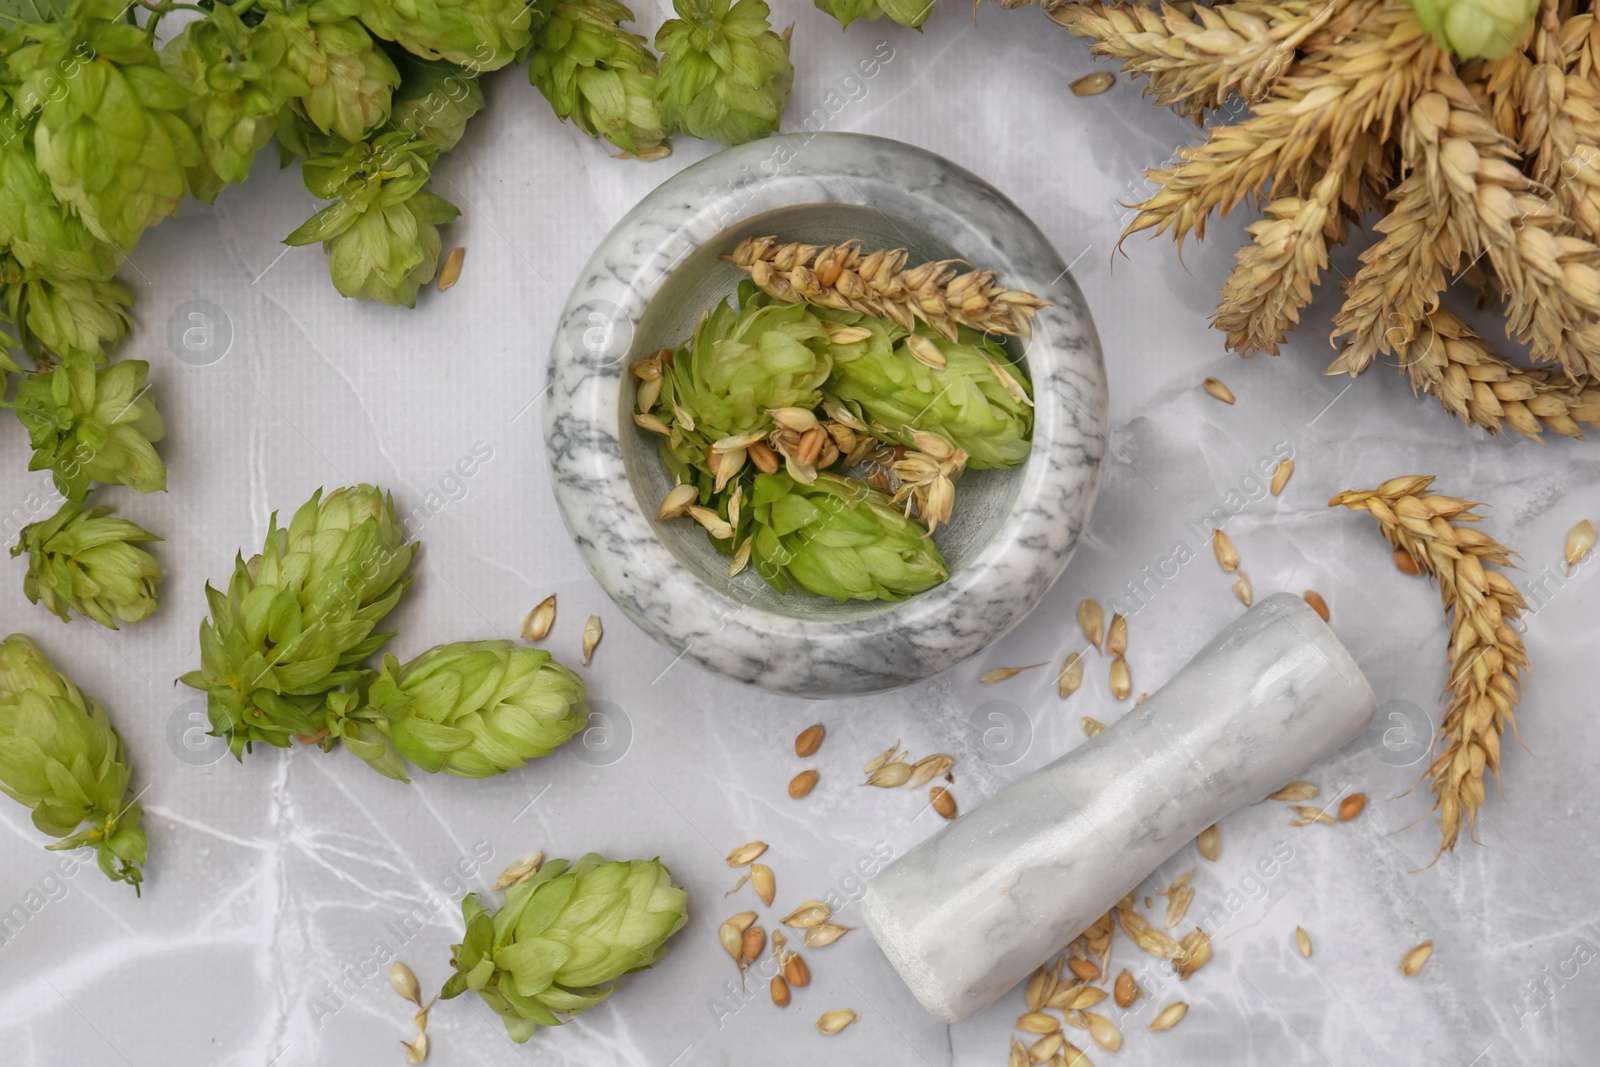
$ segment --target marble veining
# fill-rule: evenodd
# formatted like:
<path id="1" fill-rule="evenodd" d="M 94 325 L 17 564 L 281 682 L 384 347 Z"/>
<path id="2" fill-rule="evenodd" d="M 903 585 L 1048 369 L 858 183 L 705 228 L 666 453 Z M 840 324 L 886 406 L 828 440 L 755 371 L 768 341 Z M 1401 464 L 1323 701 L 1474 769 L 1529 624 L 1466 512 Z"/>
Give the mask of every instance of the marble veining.
<path id="1" fill-rule="evenodd" d="M 1107 397 L 1099 343 L 1080 291 L 1054 248 L 1020 211 L 981 179 L 928 152 L 892 140 L 848 134 L 780 137 L 722 152 L 674 176 L 645 198 L 609 234 L 580 275 L 553 343 L 545 426 L 553 484 L 565 522 L 595 578 L 627 616 L 665 645 L 710 669 L 778 691 L 817 696 L 887 690 L 941 672 L 989 645 L 1026 617 L 1064 569 L 1089 514 L 1104 449 Z M 958 493 L 977 518 L 955 532 L 951 580 L 902 604 L 832 606 L 772 596 L 752 574 L 733 582 L 720 580 L 684 532 L 671 547 L 635 479 L 651 477 L 655 444 L 626 420 L 627 365 L 657 343 L 650 320 L 675 270 L 720 272 L 721 292 L 690 282 L 701 308 L 731 291 L 736 272 L 714 260 L 750 232 L 776 232 L 795 239 L 832 240 L 852 231 L 852 219 L 923 258 L 956 253 L 1049 300 L 1022 352 L 1036 388 L 1034 453 L 1019 472 L 982 472 L 987 496 L 969 503 L 970 474 Z"/>
<path id="2" fill-rule="evenodd" d="M 1281 592 L 1263 600 L 1225 629 L 1145 703 L 1066 756 L 1012 785 L 894 863 L 870 884 L 862 909 L 875 938 L 922 1004 L 941 1018 L 957 1022 L 982 1010 L 1055 954 L 1205 827 L 1278 787 L 1355 736 L 1374 715 L 1376 696 L 1349 653 L 1302 598 Z"/>

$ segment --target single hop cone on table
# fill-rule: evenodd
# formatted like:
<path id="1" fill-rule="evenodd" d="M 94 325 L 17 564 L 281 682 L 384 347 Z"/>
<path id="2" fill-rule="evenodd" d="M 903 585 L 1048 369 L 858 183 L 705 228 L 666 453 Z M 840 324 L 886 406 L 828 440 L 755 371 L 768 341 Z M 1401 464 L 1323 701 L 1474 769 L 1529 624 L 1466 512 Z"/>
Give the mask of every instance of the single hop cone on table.
<path id="1" fill-rule="evenodd" d="M 592 852 L 571 865 L 564 859 L 550 860 L 508 888 L 503 906 L 495 912 L 486 911 L 473 894 L 461 902 L 466 928 L 463 942 L 453 946 L 452 963 L 456 970 L 440 993 L 445 1000 L 473 991 L 502 1018 L 513 1041 L 526 1042 L 539 1026 L 555 1026 L 607 999 L 625 974 L 651 967 L 665 955 L 668 941 L 687 921 L 687 893 L 673 882 L 671 873 L 658 859 L 609 862 Z"/>
<path id="2" fill-rule="evenodd" d="M 189 170 L 189 188 L 200 200 L 212 201 L 225 185 L 242 183 L 248 176 L 256 153 L 271 140 L 277 126 L 279 113 L 291 98 L 307 94 L 311 88 L 287 61 L 292 35 L 301 32 L 276 16 L 248 26 L 228 3 L 214 5 L 205 18 L 189 23 L 162 51 L 163 65 L 190 93 L 188 115 L 205 159 Z"/>
<path id="3" fill-rule="evenodd" d="M 933 587 L 948 578 L 948 567 L 935 543 L 869 483 L 823 472 L 808 486 L 781 473 L 756 475 L 748 508 L 752 521 L 751 566 L 779 592 L 787 592 L 791 584 L 807 592 L 840 600 L 899 600 Z"/>
<path id="4" fill-rule="evenodd" d="M 776 131 L 793 78 L 787 29 L 782 36 L 773 32 L 768 21 L 771 9 L 761 0 L 688 0 L 673 0 L 678 18 L 667 21 L 656 34 L 655 45 L 662 58 L 657 81 L 662 121 L 694 136 L 734 146 Z"/>
<path id="5" fill-rule="evenodd" d="M 1423 27 L 1442 48 L 1446 48 L 1462 60 L 1502 58 L 1523 45 L 1533 25 L 1540 5 L 1538 0 L 1408 0 Z"/>
<path id="6" fill-rule="evenodd" d="M 27 636 L 16 634 L 0 642 L 0 791 L 32 810 L 34 827 L 59 841 L 47 848 L 58 850 L 94 847 L 100 868 L 110 879 L 139 887 L 147 851 L 147 837 L 140 828 L 142 809 L 126 800 L 130 771 L 122 741 L 98 702 L 84 695 Z"/>
<path id="7" fill-rule="evenodd" d="M 71 350 L 51 370 L 30 375 L 19 388 L 13 407 L 28 432 L 34 453 L 29 470 L 51 470 L 58 490 L 71 501 L 83 500 L 92 482 L 126 485 L 141 492 L 162 491 L 166 486 L 166 470 L 153 445 L 164 437 L 164 424 L 145 385 L 149 367 L 143 360 L 122 360 L 108 367 L 97 367 L 87 352 Z"/>
<path id="8" fill-rule="evenodd" d="M 504 67 L 529 47 L 531 15 L 528 0 L 321 0 L 340 11 L 357 17 L 374 35 L 397 44 L 413 54 L 426 59 L 443 59 L 481 73 Z"/>
<path id="9" fill-rule="evenodd" d="M 534 5 L 534 48 L 529 65 L 530 80 L 548 100 L 559 119 L 570 119 L 590 136 L 602 136 L 629 155 L 648 161 L 669 155 L 669 126 L 662 120 L 658 97 L 657 61 L 643 37 L 623 29 L 620 24 L 634 19 L 632 11 L 617 0 L 538 0 Z"/>
<path id="10" fill-rule="evenodd" d="M 164 574 L 159 563 L 136 543 L 162 540 L 131 521 L 110 517 L 110 507 L 86 508 L 68 501 L 52 518 L 25 526 L 11 556 L 28 553 L 29 566 L 23 589 L 31 602 L 42 604 L 64 621 L 70 621 L 69 610 L 82 614 L 111 629 L 117 629 L 117 620 L 136 623 L 152 614 L 158 606 L 157 593 Z"/>
<path id="11" fill-rule="evenodd" d="M 381 672 L 368 691 L 368 706 L 355 715 L 376 722 L 383 740 L 362 732 L 354 741 L 347 737 L 345 744 L 385 775 L 407 781 L 399 756 L 431 773 L 443 772 L 469 778 L 487 777 L 523 766 L 526 761 L 549 754 L 585 727 L 588 718 L 584 684 L 574 672 L 554 661 L 547 651 L 513 645 L 508 639 L 439 645 L 401 667 L 393 655 L 385 655 Z"/>
<path id="12" fill-rule="evenodd" d="M 432 61 L 411 57 L 401 57 L 398 63 L 402 76 L 401 87 L 394 93 L 390 126 L 432 145 L 444 153 L 454 148 L 464 134 L 468 121 L 485 107 L 486 102 L 477 76 L 467 69 L 445 61 Z"/>
<path id="13" fill-rule="evenodd" d="M 295 513 L 287 530 L 280 529 L 274 512 L 262 552 L 247 561 L 239 557 L 226 592 L 205 587 L 212 616 L 200 625 L 201 668 L 180 678 L 184 684 L 207 693 L 210 718 L 217 736 L 226 736 L 237 759 L 256 741 L 286 748 L 297 735 L 333 744 L 327 732 L 330 700 L 342 714 L 355 703 L 341 688 L 358 690 L 373 677 L 364 662 L 394 635 L 373 630 L 398 602 L 413 580 L 410 569 L 419 544 L 406 543 L 390 497 L 368 484 L 323 493 L 319 491 Z"/>
<path id="14" fill-rule="evenodd" d="M 122 0 L 70 0 L 58 21 L 17 26 L 9 37 L 8 73 L 21 84 L 12 90 L 20 118 L 34 121 L 33 146 L 40 171 L 48 178 L 58 199 L 73 206 L 93 234 L 124 252 L 132 248 L 145 228 L 174 213 L 186 189 L 185 172 L 203 158 L 183 115 L 192 99 L 188 90 L 163 69 L 146 30 L 121 20 L 128 7 Z"/>
<path id="15" fill-rule="evenodd" d="M 453 220 L 459 212 L 452 204 L 426 189 L 438 146 L 398 130 L 357 145 L 330 144 L 301 164 L 306 183 L 314 195 L 337 199 L 284 239 L 291 246 L 322 242 L 330 257 L 330 273 L 337 290 L 346 296 L 414 308 L 418 289 L 435 274 L 442 243 L 438 225 Z"/>
<path id="16" fill-rule="evenodd" d="M 306 88 L 296 96 L 295 107 L 318 130 L 350 142 L 361 141 L 390 117 L 392 93 L 402 81 L 395 63 L 356 19 L 344 13 L 337 1 L 317 0 L 269 17 L 280 20 L 288 43 L 283 63 Z"/>

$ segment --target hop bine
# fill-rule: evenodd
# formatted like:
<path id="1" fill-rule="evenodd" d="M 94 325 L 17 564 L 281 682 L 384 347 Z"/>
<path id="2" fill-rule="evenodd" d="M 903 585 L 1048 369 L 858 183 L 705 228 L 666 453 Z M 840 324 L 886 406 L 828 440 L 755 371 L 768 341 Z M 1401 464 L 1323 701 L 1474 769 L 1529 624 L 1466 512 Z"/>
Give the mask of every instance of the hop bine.
<path id="1" fill-rule="evenodd" d="M 70 621 L 69 610 L 88 616 L 104 626 L 117 630 L 117 620 L 136 623 L 152 614 L 158 606 L 157 591 L 163 576 L 161 565 L 136 543 L 162 540 L 131 521 L 109 517 L 112 509 L 103 506 L 85 509 L 82 504 L 66 502 L 52 518 L 25 527 L 11 556 L 27 552 L 30 562 L 23 589 L 31 602 L 42 604 L 64 621 Z"/>
<path id="2" fill-rule="evenodd" d="M 501 1016 L 513 1041 L 526 1042 L 540 1025 L 555 1026 L 608 998 L 623 975 L 649 967 L 665 956 L 668 940 L 687 920 L 687 893 L 673 882 L 670 871 L 657 859 L 608 862 L 592 852 L 571 865 L 565 859 L 550 860 L 507 889 L 504 905 L 495 913 L 488 913 L 473 894 L 461 903 L 466 927 L 463 943 L 453 946 L 452 964 L 456 969 L 440 993 L 445 1000 L 473 991 Z"/>
<path id="3" fill-rule="evenodd" d="M 454 219 L 459 212 L 452 204 L 426 189 L 439 146 L 405 132 L 394 131 L 354 146 L 330 140 L 301 165 L 307 187 L 317 196 L 337 199 L 284 239 L 292 247 L 321 241 L 330 255 L 330 273 L 337 290 L 347 297 L 379 300 L 387 304 L 414 307 L 419 287 L 435 274 L 442 244 L 437 225 Z"/>
<path id="4" fill-rule="evenodd" d="M 686 0 L 673 0 L 678 17 L 663 24 L 654 41 L 662 56 L 657 91 L 664 123 L 698 137 L 734 146 L 776 131 L 793 78 L 787 29 L 782 36 L 773 32 L 768 21 L 770 8 L 761 0 Z"/>
<path id="5" fill-rule="evenodd" d="M 57 489 L 70 500 L 83 501 L 92 482 L 127 485 L 143 493 L 166 489 L 166 469 L 152 445 L 164 437 L 164 426 L 145 385 L 149 364 L 139 360 L 123 360 L 108 367 L 96 367 L 90 353 L 70 350 L 61 362 L 48 371 L 29 376 L 19 388 L 14 405 L 18 418 L 28 430 L 34 453 L 29 470 L 51 469 Z"/>
<path id="6" fill-rule="evenodd" d="M 538 0 L 534 5 L 535 22 L 534 47 L 529 66 L 530 81 L 547 98 L 559 119 L 570 119 L 590 136 L 602 136 L 629 155 L 644 160 L 660 159 L 671 152 L 667 140 L 671 128 L 662 120 L 658 98 L 657 60 L 642 37 L 622 29 L 620 23 L 634 19 L 631 10 L 616 0 Z"/>
<path id="7" fill-rule="evenodd" d="M 148 842 L 140 827 L 142 808 L 126 799 L 130 773 L 122 741 L 98 702 L 85 696 L 28 637 L 16 634 L 0 642 L 0 790 L 33 811 L 34 827 L 59 841 L 49 847 L 51 851 L 94 847 L 100 868 L 110 879 L 140 887 Z"/>
<path id="8" fill-rule="evenodd" d="M 400 757 L 431 773 L 443 772 L 469 778 L 486 777 L 523 766 L 526 761 L 549 754 L 583 728 L 588 718 L 584 685 L 575 673 L 554 661 L 547 651 L 516 646 L 508 640 L 452 643 L 433 648 L 402 667 L 393 655 L 385 655 L 381 673 L 368 692 L 369 707 L 357 711 L 352 718 L 376 721 L 382 739 L 361 730 L 345 744 L 386 776 L 407 780 Z"/>
<path id="9" fill-rule="evenodd" d="M 354 706 L 353 693 L 370 681 L 373 672 L 363 664 L 394 635 L 374 630 L 410 586 L 417 543 L 404 544 L 404 531 L 396 518 L 392 498 L 368 484 L 323 493 L 319 491 L 295 513 L 287 530 L 280 530 L 274 512 L 261 555 L 238 560 L 226 593 L 205 587 L 212 617 L 200 625 L 201 668 L 182 676 L 182 683 L 207 693 L 210 718 L 217 735 L 226 736 L 237 759 L 256 741 L 286 748 L 294 736 L 315 738 L 330 748 L 329 709 L 342 714 Z"/>

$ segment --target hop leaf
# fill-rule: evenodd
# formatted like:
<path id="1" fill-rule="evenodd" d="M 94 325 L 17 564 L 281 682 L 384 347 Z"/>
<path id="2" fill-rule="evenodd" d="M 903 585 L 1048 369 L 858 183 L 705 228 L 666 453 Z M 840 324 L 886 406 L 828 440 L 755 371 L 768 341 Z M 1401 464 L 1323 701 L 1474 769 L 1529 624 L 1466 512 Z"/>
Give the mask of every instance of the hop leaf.
<path id="1" fill-rule="evenodd" d="M 390 497 L 368 484 L 338 489 L 324 497 L 320 490 L 295 513 L 287 530 L 280 529 L 274 512 L 261 555 L 238 560 L 226 594 L 206 585 L 211 617 L 200 626 L 201 668 L 183 676 L 182 683 L 207 693 L 209 714 L 218 736 L 227 736 L 236 758 L 256 740 L 286 748 L 294 735 L 320 736 L 327 727 L 330 700 L 347 709 L 338 688 L 364 686 L 374 673 L 363 664 L 394 635 L 372 632 L 411 585 L 410 567 L 419 545 L 406 543 Z"/>
<path id="2" fill-rule="evenodd" d="M 662 58 L 657 87 L 663 122 L 699 137 L 734 145 L 776 132 L 793 78 L 787 31 L 781 36 L 772 31 L 768 22 L 770 8 L 759 0 L 705 0 L 673 0 L 679 18 L 667 21 L 658 32 L 654 43 Z"/>
<path id="3" fill-rule="evenodd" d="M 369 692 L 370 707 L 398 754 L 430 773 L 444 772 L 463 777 L 485 777 L 521 767 L 527 760 L 547 755 L 581 730 L 588 718 L 583 681 L 543 650 L 520 647 L 506 640 L 439 645 L 401 667 L 394 656 L 385 656 L 382 671 Z"/>
<path id="4" fill-rule="evenodd" d="M 479 72 L 495 70 L 510 63 L 529 46 L 531 14 L 527 0 L 321 0 L 337 10 L 356 15 L 372 33 L 426 59 L 443 59 Z"/>
<path id="5" fill-rule="evenodd" d="M 51 469 L 57 489 L 70 500 L 82 501 L 92 481 L 126 485 L 143 493 L 166 489 L 166 469 L 152 445 L 164 437 L 164 425 L 145 384 L 149 366 L 142 360 L 122 360 L 108 367 L 96 367 L 90 353 L 70 350 L 52 370 L 30 376 L 20 387 L 14 404 L 17 416 L 27 429 L 35 452 L 29 470 Z"/>
<path id="6" fill-rule="evenodd" d="M 1497 59 L 1505 56 L 1525 42 L 1539 8 L 1539 0 L 1408 0 L 1422 25 L 1441 47 L 1449 50 L 1462 59 L 1484 58 Z"/>
<path id="7" fill-rule="evenodd" d="M 0 791 L 32 810 L 35 828 L 60 841 L 48 847 L 56 850 L 95 847 L 100 868 L 111 880 L 127 882 L 137 889 L 143 879 L 140 865 L 146 861 L 147 838 L 140 828 L 141 808 L 125 800 L 130 773 L 122 742 L 99 703 L 81 693 L 27 636 L 16 634 L 0 642 Z"/>
<path id="8" fill-rule="evenodd" d="M 657 61 L 643 37 L 620 28 L 620 23 L 634 19 L 632 11 L 617 0 L 536 0 L 534 50 L 529 65 L 529 77 L 562 120 L 570 119 L 590 136 L 602 136 L 622 150 L 642 159 L 657 159 L 669 153 L 669 127 L 663 122 L 657 100 Z"/>
<path id="9" fill-rule="evenodd" d="M 161 540 L 131 521 L 109 518 L 110 507 L 87 508 L 69 501 L 51 518 L 25 527 L 11 555 L 28 552 L 29 566 L 23 589 L 31 602 L 41 603 L 64 621 L 70 621 L 69 608 L 115 630 L 117 620 L 134 623 L 147 617 L 157 609 L 157 589 L 164 575 L 158 562 L 134 543 Z"/>
<path id="10" fill-rule="evenodd" d="M 205 18 L 189 23 L 162 51 L 163 66 L 190 92 L 187 111 L 205 158 L 188 172 L 190 188 L 200 200 L 213 201 L 223 185 L 242 183 L 249 173 L 256 152 L 272 139 L 279 113 L 291 97 L 307 94 L 311 87 L 286 61 L 294 29 L 278 16 L 248 26 L 228 3 L 214 5 Z"/>
<path id="11" fill-rule="evenodd" d="M 344 296 L 414 306 L 418 289 L 435 273 L 442 242 L 437 226 L 453 219 L 459 213 L 452 204 L 425 189 L 438 146 L 397 130 L 362 144 L 347 146 L 307 158 L 302 166 L 306 184 L 316 196 L 339 196 L 338 201 L 319 212 L 285 239 L 285 244 L 302 245 L 321 240 L 330 256 L 330 271 L 336 287 Z"/>
<path id="12" fill-rule="evenodd" d="M 444 152 L 453 149 L 464 134 L 467 122 L 485 106 L 485 99 L 476 75 L 467 69 L 448 62 L 401 57 L 402 86 L 394 98 L 391 126 Z"/>
<path id="13" fill-rule="evenodd" d="M 340 13 L 339 6 L 322 0 L 316 0 L 273 18 L 281 19 L 288 46 L 283 62 L 306 87 L 296 101 L 302 113 L 318 130 L 350 142 L 361 141 L 390 117 L 392 91 L 401 83 L 400 73 L 391 59 L 375 42 L 359 21 Z"/>
<path id="14" fill-rule="evenodd" d="M 748 511 L 755 523 L 751 559 L 759 575 L 780 592 L 786 592 L 791 583 L 802 590 L 840 600 L 898 600 L 933 587 L 948 578 L 947 564 L 930 538 L 867 482 L 819 472 L 813 485 L 804 485 L 781 473 L 756 475 Z"/>
<path id="15" fill-rule="evenodd" d="M 189 91 L 162 69 L 146 30 L 119 20 L 127 8 L 120 0 L 71 0 L 61 21 L 18 26 L 11 36 L 10 72 L 21 84 L 13 93 L 21 118 L 38 117 L 32 136 L 39 170 L 48 178 L 57 197 L 77 210 L 92 234 L 124 251 L 131 249 L 144 229 L 174 212 L 185 190 L 185 168 L 198 164 L 203 156 L 181 114 L 189 104 Z"/>
<path id="16" fill-rule="evenodd" d="M 958 341 L 951 342 L 923 323 L 917 325 L 916 336 L 936 350 L 944 367 L 935 367 L 913 354 L 907 330 L 881 319 L 832 313 L 830 318 L 871 331 L 870 339 L 832 347 L 833 371 L 825 390 L 830 400 L 842 401 L 872 426 L 875 437 L 911 446 L 911 430 L 934 432 L 967 453 L 972 468 L 1009 468 L 1025 463 L 1031 447 L 1033 409 L 1027 401 L 1030 386 L 1000 345 L 963 326 Z"/>
<path id="17" fill-rule="evenodd" d="M 563 859 L 546 861 L 535 874 L 507 888 L 504 905 L 495 913 L 487 912 L 472 894 L 461 903 L 466 927 L 463 943 L 453 946 L 454 973 L 440 994 L 449 1000 L 471 989 L 504 1019 L 509 1035 L 518 1043 L 527 1041 L 539 1025 L 561 1025 L 559 1015 L 576 1016 L 608 998 L 623 975 L 649 967 L 665 956 L 667 940 L 687 922 L 687 893 L 673 882 L 671 873 L 658 859 L 609 862 L 592 852 L 573 864 Z"/>

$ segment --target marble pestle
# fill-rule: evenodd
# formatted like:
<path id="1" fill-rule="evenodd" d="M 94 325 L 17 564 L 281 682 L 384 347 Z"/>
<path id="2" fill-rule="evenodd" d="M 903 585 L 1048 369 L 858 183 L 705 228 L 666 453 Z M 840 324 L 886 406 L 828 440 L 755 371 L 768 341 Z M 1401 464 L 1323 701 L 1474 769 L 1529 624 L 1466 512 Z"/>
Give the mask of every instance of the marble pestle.
<path id="1" fill-rule="evenodd" d="M 1061 949 L 1206 827 L 1244 804 L 1258 800 L 1355 737 L 1374 714 L 1375 696 L 1357 664 L 1318 615 L 1300 597 L 1281 593 L 1265 599 L 1226 627 L 1149 700 L 1055 762 L 1014 783 L 907 853 L 871 881 L 862 904 L 866 925 L 921 1004 L 943 1019 L 959 1022 L 988 1006 Z"/>

